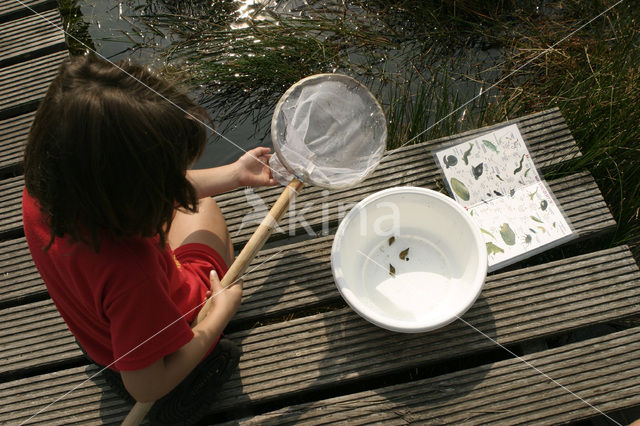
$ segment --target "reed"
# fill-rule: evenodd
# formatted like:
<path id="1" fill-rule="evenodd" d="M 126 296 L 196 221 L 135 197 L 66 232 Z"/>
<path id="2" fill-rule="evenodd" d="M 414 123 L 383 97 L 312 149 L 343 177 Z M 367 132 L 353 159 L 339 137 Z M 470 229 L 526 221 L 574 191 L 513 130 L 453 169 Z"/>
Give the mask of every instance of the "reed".
<path id="1" fill-rule="evenodd" d="M 310 0 L 297 8 L 255 6 L 241 14 L 237 2 L 150 0 L 131 19 L 137 30 L 128 35 L 133 48 L 151 48 L 155 37 L 170 41 L 168 46 L 154 51 L 165 75 L 188 86 L 208 105 L 223 132 L 225 123 L 246 121 L 264 124 L 281 94 L 298 79 L 319 72 L 343 72 L 362 80 L 382 100 L 389 122 L 388 146 L 392 148 L 495 123 L 556 106 L 560 108 L 584 155 L 553 173 L 567 173 L 586 168 L 594 175 L 619 226 L 608 244 L 628 243 L 640 261 L 640 126 L 640 109 L 636 106 L 640 96 L 640 9 L 625 1 L 569 38 L 569 33 L 614 4 L 614 0 L 539 2 L 516 0 L 488 2 L 477 0 L 376 0 L 366 1 Z"/>

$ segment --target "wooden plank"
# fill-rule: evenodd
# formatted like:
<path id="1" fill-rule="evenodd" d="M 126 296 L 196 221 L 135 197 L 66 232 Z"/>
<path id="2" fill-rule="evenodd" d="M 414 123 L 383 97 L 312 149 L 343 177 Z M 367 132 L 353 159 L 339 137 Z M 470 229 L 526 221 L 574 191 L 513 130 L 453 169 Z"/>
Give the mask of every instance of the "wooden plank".
<path id="1" fill-rule="evenodd" d="M 0 306 L 15 305 L 39 295 L 46 298 L 46 289 L 32 260 L 25 238 L 16 239 L 0 242 Z"/>
<path id="2" fill-rule="evenodd" d="M 35 113 L 35 111 L 29 113 L 7 119 L 0 121 L 0 173 L 6 170 L 21 166 L 23 162 L 24 149 Z"/>
<path id="3" fill-rule="evenodd" d="M 99 374 L 96 366 L 83 366 L 52 373 L 0 384 L 0 399 L 5 401 L 9 398 L 13 399 L 11 406 L 0 404 L 0 422 L 4 424 L 43 424 L 47 425 L 90 424 L 116 425 L 121 423 L 131 406 L 119 398 L 110 388 Z M 70 395 L 66 395 L 70 390 L 74 390 Z"/>
<path id="4" fill-rule="evenodd" d="M 330 265 L 330 253 L 333 235 L 325 237 L 262 251 L 248 270 L 252 271 L 245 277 L 244 300 L 235 318 L 239 321 L 258 321 L 266 315 L 274 316 L 283 315 L 292 309 L 332 302 L 340 298 L 334 290 L 334 282 Z M 615 224 L 592 178 L 587 174 L 568 176 L 557 181 L 552 181 L 551 186 L 558 195 L 558 199 L 571 219 L 578 218 L 574 223 L 579 236 L 585 238 L 612 230 Z M 588 213 L 584 212 L 586 206 L 590 209 Z"/>
<path id="5" fill-rule="evenodd" d="M 36 109 L 39 101 L 44 97 L 50 83 L 56 74 L 60 64 L 69 54 L 65 51 L 49 54 L 0 69 L 0 120 L 28 112 Z"/>
<path id="6" fill-rule="evenodd" d="M 375 422 L 390 424 L 418 423 L 423 424 L 472 424 L 515 423 L 558 424 L 586 419 L 599 414 L 598 410 L 605 412 L 640 405 L 640 360 L 636 355 L 640 349 L 640 329 L 635 328 L 522 357 L 522 360 L 512 359 L 436 377 L 289 407 L 232 423 L 246 425 L 346 423 L 353 424 L 369 424 Z"/>
<path id="7" fill-rule="evenodd" d="M 262 251 L 249 267 L 248 271 L 256 270 L 248 274 L 245 280 L 245 300 L 235 318 L 239 321 L 256 321 L 268 314 L 273 315 L 284 314 L 287 310 L 302 306 L 310 306 L 329 302 L 337 297 L 333 290 L 333 280 L 330 267 L 330 250 L 333 236 L 321 238 Z M 587 173 L 580 173 L 549 182 L 551 187 L 569 217 L 573 221 L 580 238 L 589 238 L 610 231 L 615 227 L 615 223 L 592 177 Z M 22 300 L 44 294 L 46 290 L 31 260 L 24 237 L 0 243 L 0 259 L 0 305 L 17 304 Z"/>
<path id="8" fill-rule="evenodd" d="M 373 176 L 353 188 L 336 191 L 328 191 L 321 188 L 308 187 L 304 189 L 291 208 L 296 214 L 286 213 L 281 222 L 282 233 L 274 233 L 273 239 L 282 239 L 292 235 L 301 235 L 320 230 L 324 226 L 335 225 L 350 207 L 367 196 L 382 189 L 404 185 L 418 186 L 437 189 L 441 180 L 440 173 L 434 162 L 431 151 L 436 148 L 456 141 L 465 140 L 505 125 L 502 124 L 464 133 L 459 136 L 443 138 L 417 145 L 404 147 L 388 152 Z M 547 158 L 538 164 L 545 167 L 559 164 L 567 159 L 579 156 L 579 151 L 558 109 L 554 109 L 508 122 L 506 124 L 517 123 L 535 158 L 543 153 Z M 279 187 L 247 191 L 240 189 L 215 197 L 221 208 L 236 247 L 242 246 L 250 237 L 263 217 L 283 190 Z M 0 212 L 5 211 L 5 203 L 17 205 L 19 201 L 8 199 L 0 202 Z M 16 218 L 5 218 L 14 227 L 20 227 L 20 220 Z M 12 228 L 0 225 L 0 232 L 7 231 Z"/>
<path id="9" fill-rule="evenodd" d="M 32 14 L 34 11 L 43 12 L 49 9 L 56 8 L 57 4 L 55 0 L 6 0 L 0 3 L 0 23 L 9 21 L 23 17 Z"/>
<path id="10" fill-rule="evenodd" d="M 214 410 L 231 410 L 238 407 L 242 400 L 262 403 L 301 392 L 318 390 L 406 370 L 412 367 L 474 353 L 494 347 L 496 341 L 504 345 L 545 336 L 635 313 L 640 305 L 640 273 L 628 249 L 618 248 L 523 270 L 498 275 L 490 278 L 480 298 L 463 318 L 438 331 L 416 335 L 392 333 L 369 324 L 348 309 L 340 310 L 237 333 L 229 337 L 240 342 L 243 349 L 239 374 L 230 388 L 216 403 Z"/>
<path id="11" fill-rule="evenodd" d="M 62 29 L 60 14 L 55 8 L 48 11 L 28 16 L 0 24 L 0 66 L 5 66 L 18 60 L 37 56 L 39 53 L 66 50 L 65 35 Z"/>
<path id="12" fill-rule="evenodd" d="M 22 176 L 18 176 L 0 181 L 0 234 L 10 231 L 22 229 L 22 211 L 21 207 L 22 191 L 24 187 L 24 180 Z"/>
<path id="13" fill-rule="evenodd" d="M 27 368 L 36 368 L 45 365 L 55 365 L 63 362 L 84 360 L 82 352 L 50 299 L 0 311 L 0 330 L 2 334 L 1 340 L 7 345 L 2 347 L 1 353 L 4 358 L 0 363 L 9 368 L 0 369 L 0 378 L 10 378 L 25 372 Z M 34 356 L 42 360 L 40 365 L 32 363 Z M 31 346 L 25 347 L 18 346 L 27 342 Z"/>
<path id="14" fill-rule="evenodd" d="M 281 222 L 282 233 L 274 233 L 273 239 L 285 238 L 291 235 L 308 234 L 310 228 L 318 232 L 324 224 L 336 224 L 349 208 L 368 195 L 386 188 L 405 185 L 426 187 L 432 189 L 442 188 L 440 172 L 433 159 L 432 150 L 451 143 L 466 140 L 503 126 L 517 122 L 522 134 L 539 166 L 548 167 L 578 156 L 579 152 L 559 110 L 555 109 L 546 112 L 533 115 L 509 122 L 457 135 L 389 151 L 372 176 L 360 184 L 344 190 L 328 191 L 321 188 L 305 187 L 295 202 L 297 215 L 285 214 Z M 280 187 L 252 191 L 238 190 L 216 197 L 225 217 L 235 243 L 240 245 L 247 241 L 266 212 L 266 207 L 273 204 L 281 191 Z M 308 209 L 304 216 L 305 222 L 300 222 L 299 211 Z M 554 141 L 558 141 L 558 145 L 554 145 Z M 538 156 L 544 157 L 539 161 Z"/>
<path id="15" fill-rule="evenodd" d="M 229 338 L 239 343 L 243 350 L 238 373 L 227 384 L 212 408 L 216 411 L 233 411 L 247 405 L 272 401 L 305 392 L 322 390 L 403 371 L 418 366 L 481 352 L 495 347 L 494 341 L 507 345 L 551 335 L 635 314 L 640 306 L 640 271 L 627 247 L 620 247 L 550 263 L 490 276 L 481 296 L 463 318 L 439 330 L 420 334 L 393 333 L 371 325 L 347 308 L 229 334 Z M 0 323 L 11 333 L 0 342 L 2 350 L 21 352 L 22 357 L 0 355 L 3 371 L 20 369 L 25 361 L 40 365 L 52 348 L 67 356 L 74 351 L 71 341 L 62 341 L 58 335 L 47 345 L 38 346 L 31 336 L 44 335 L 43 331 L 28 316 L 48 318 L 52 311 L 43 301 L 38 303 L 4 310 Z M 5 413 L 22 411 L 21 402 L 7 393 L 0 400 L 0 407 L 6 407 Z M 42 401 L 46 400 L 47 388 L 36 391 Z M 83 372 L 74 372 L 75 381 Z"/>

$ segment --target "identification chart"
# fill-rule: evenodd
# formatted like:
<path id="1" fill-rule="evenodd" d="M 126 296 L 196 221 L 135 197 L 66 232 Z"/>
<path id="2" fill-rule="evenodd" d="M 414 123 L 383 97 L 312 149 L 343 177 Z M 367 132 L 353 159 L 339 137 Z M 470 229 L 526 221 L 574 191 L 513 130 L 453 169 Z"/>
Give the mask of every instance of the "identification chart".
<path id="1" fill-rule="evenodd" d="M 489 271 L 498 269 L 567 241 L 575 236 L 572 228 L 547 186 L 540 176 L 516 124 L 514 124 L 459 144 L 435 152 L 436 159 L 442 169 L 447 186 L 453 196 L 469 213 L 480 228 L 487 247 Z"/>

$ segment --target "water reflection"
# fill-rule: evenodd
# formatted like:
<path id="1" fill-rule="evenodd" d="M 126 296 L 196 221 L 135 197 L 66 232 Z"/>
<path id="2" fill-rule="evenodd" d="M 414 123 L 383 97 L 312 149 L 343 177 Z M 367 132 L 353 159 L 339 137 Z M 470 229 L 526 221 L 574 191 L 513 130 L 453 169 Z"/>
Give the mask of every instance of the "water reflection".
<path id="1" fill-rule="evenodd" d="M 498 48 L 471 45 L 465 41 L 452 41 L 447 30 L 420 20 L 420 11 L 412 12 L 391 6 L 376 9 L 365 2 L 294 0 L 238 0 L 234 2 L 201 1 L 175 2 L 134 0 L 114 4 L 106 0 L 94 0 L 82 4 L 82 10 L 90 25 L 89 30 L 99 52 L 111 59 L 129 58 L 145 64 L 187 84 L 199 101 L 208 107 L 214 119 L 214 127 L 241 148 L 213 134 L 203 157 L 195 166 L 200 167 L 224 164 L 237 158 L 244 149 L 271 144 L 268 132 L 273 107 L 282 93 L 297 80 L 312 74 L 324 72 L 341 72 L 355 77 L 369 87 L 382 102 L 388 118 L 391 139 L 403 143 L 434 123 L 445 114 L 486 88 L 500 75 L 502 55 Z M 477 119 L 477 112 L 484 105 L 473 103 L 423 137 L 426 138 L 452 133 Z"/>

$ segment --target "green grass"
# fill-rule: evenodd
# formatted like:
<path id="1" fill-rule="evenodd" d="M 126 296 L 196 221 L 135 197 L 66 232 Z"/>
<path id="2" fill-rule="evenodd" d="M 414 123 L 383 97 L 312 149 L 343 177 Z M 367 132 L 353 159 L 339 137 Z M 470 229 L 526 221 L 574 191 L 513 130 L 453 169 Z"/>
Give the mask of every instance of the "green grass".
<path id="1" fill-rule="evenodd" d="M 569 33 L 569 29 L 593 17 L 615 3 L 610 1 L 567 2 L 564 10 L 553 19 L 538 20 L 531 18 L 522 18 L 522 23 L 503 42 L 511 54 L 512 64 L 504 73 L 534 59 L 507 84 L 501 85 L 500 90 L 503 96 L 500 102 L 512 117 L 557 106 L 562 112 L 583 154 L 581 159 L 563 168 L 564 173 L 587 169 L 593 174 L 618 224 L 618 228 L 612 238 L 610 244 L 631 243 L 636 259 L 640 259 L 640 251 L 638 246 L 640 201 L 640 110 L 637 103 L 640 98 L 640 11 L 628 4 L 621 4 L 567 40 L 559 44 L 549 53 L 536 57 L 539 53 Z"/>
<path id="2" fill-rule="evenodd" d="M 86 51 L 87 47 L 91 49 L 95 50 L 95 46 L 90 37 L 88 31 L 89 24 L 84 21 L 82 15 L 80 8 L 76 0 L 57 0 L 58 8 L 63 19 L 63 25 L 66 35 L 66 41 L 70 54 L 75 55 L 81 55 Z"/>
<path id="3" fill-rule="evenodd" d="M 370 64 L 377 59 L 375 52 L 391 45 L 390 38 L 384 35 L 383 26 L 368 15 L 356 17 L 344 16 L 344 10 L 338 3 L 318 2 L 316 7 L 294 19 L 265 9 L 256 9 L 251 17 L 239 22 L 237 14 L 220 12 L 229 2 L 219 2 L 193 15 L 193 7 L 188 14 L 179 7 L 165 7 L 162 12 L 148 13 L 145 9 L 138 19 L 146 26 L 161 34 L 170 34 L 176 39 L 169 48 L 160 53 L 166 66 L 162 71 L 167 77 L 193 87 L 200 87 L 201 102 L 209 107 L 218 122 L 241 121 L 251 118 L 256 122 L 269 115 L 278 99 L 286 89 L 302 78 L 316 73 L 342 71 L 374 79 Z M 247 24 L 245 28 L 230 29 L 231 22 Z M 140 47 L 146 47 L 141 41 Z"/>
<path id="4" fill-rule="evenodd" d="M 463 33 L 463 38 L 483 41 L 492 46 L 499 46 L 504 55 L 504 63 L 499 76 L 508 76 L 514 69 L 523 68 L 490 91 L 483 102 L 480 97 L 472 105 L 470 117 L 465 121 L 456 113 L 416 140 L 420 141 L 502 121 L 557 106 L 565 118 L 583 154 L 582 158 L 565 165 L 553 173 L 567 174 L 586 169 L 593 174 L 618 225 L 607 245 L 630 244 L 636 258 L 640 261 L 640 107 L 640 10 L 628 4 L 621 4 L 577 33 L 550 49 L 548 48 L 612 5 L 613 1 L 574 2 L 562 2 L 563 7 L 548 11 L 543 17 L 524 13 L 516 7 L 497 8 L 491 11 L 466 7 L 463 16 L 453 19 L 452 28 L 459 28 L 462 22 L 472 22 Z M 427 128 L 431 122 L 424 117 L 433 117 L 431 123 L 445 117 L 470 96 L 463 97 L 446 86 L 446 68 L 437 86 L 422 85 L 410 95 L 399 90 L 402 100 L 391 104 L 389 109 L 391 146 L 413 138 L 418 128 Z M 475 76 L 468 73 L 461 78 L 483 82 L 486 86 L 500 78 L 486 79 L 478 72 Z M 441 40 L 451 35 L 440 33 Z M 398 116 L 402 117 L 401 123 L 394 123 Z"/>
<path id="5" fill-rule="evenodd" d="M 587 169 L 593 174 L 617 222 L 618 228 L 606 245 L 631 243 L 636 259 L 640 259 L 639 237 L 640 189 L 640 9 L 625 1 L 574 35 L 549 49 L 584 23 L 614 4 L 612 0 L 545 2 L 522 1 L 436 0 L 309 1 L 306 7 L 283 14 L 257 8 L 243 20 L 246 28 L 230 29 L 231 23 L 238 23 L 237 3 L 226 1 L 183 1 L 149 1 L 133 19 L 137 26 L 130 39 L 142 48 L 149 40 L 136 37 L 141 31 L 158 37 L 171 34 L 171 46 L 156 52 L 162 58 L 164 75 L 194 89 L 213 112 L 217 123 L 249 121 L 265 122 L 281 94 L 298 79 L 319 72 L 345 72 L 364 82 L 382 101 L 389 123 L 388 148 L 422 141 L 502 121 L 557 106 L 561 110 L 584 156 L 553 172 L 564 174 Z M 462 105 L 482 91 L 482 95 L 466 106 Z M 522 66 L 515 75 L 506 77 Z"/>

